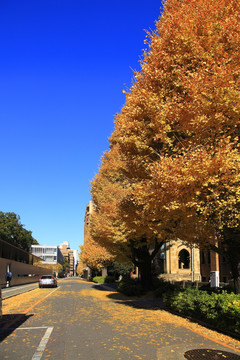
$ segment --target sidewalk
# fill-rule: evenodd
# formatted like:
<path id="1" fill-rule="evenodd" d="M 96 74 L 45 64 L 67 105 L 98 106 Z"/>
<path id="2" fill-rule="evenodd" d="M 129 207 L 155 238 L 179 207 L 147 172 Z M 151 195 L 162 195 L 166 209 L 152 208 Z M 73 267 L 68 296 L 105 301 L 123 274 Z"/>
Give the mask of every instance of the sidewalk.
<path id="1" fill-rule="evenodd" d="M 117 313 L 115 320 L 114 315 L 117 308 L 113 308 L 115 311 L 111 311 L 111 303 L 109 303 L 108 311 L 111 313 L 112 321 L 118 321 L 120 327 L 124 322 L 121 317 L 129 316 L 129 324 L 131 323 L 134 328 L 139 326 L 141 317 L 142 317 L 140 329 L 138 334 L 140 337 L 141 331 L 145 333 L 149 336 L 149 341 L 158 341 L 156 359 L 157 360 L 240 360 L 240 349 L 239 340 L 210 328 L 205 324 L 201 324 L 193 319 L 182 317 L 167 310 L 163 301 L 152 297 L 141 298 L 131 297 L 125 299 L 120 293 L 116 295 L 116 284 L 93 284 L 93 288 L 101 292 L 112 292 L 112 294 L 107 293 L 106 297 L 112 299 L 113 303 L 127 306 L 122 313 Z M 159 332 L 159 339 L 154 339 L 150 330 L 152 326 L 153 332 Z M 132 324 L 133 314 L 135 315 L 135 320 Z"/>
<path id="2" fill-rule="evenodd" d="M 2 289 L 2 299 L 5 299 L 25 292 L 30 291 L 38 287 L 38 282 L 34 282 L 36 283 L 25 284 L 23 285 L 13 286 L 5 288 Z"/>

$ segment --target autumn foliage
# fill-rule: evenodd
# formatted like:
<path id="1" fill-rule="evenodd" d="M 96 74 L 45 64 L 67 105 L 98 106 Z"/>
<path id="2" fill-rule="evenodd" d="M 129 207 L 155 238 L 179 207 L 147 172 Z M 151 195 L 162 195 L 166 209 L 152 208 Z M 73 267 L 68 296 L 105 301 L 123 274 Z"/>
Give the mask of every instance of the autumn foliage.
<path id="1" fill-rule="evenodd" d="M 144 53 L 140 72 L 135 73 L 135 81 L 131 89 L 126 95 L 126 102 L 120 113 L 116 115 L 115 129 L 110 139 L 110 150 L 104 156 L 101 167 L 92 184 L 92 196 L 96 206 L 91 232 L 94 240 L 105 245 L 110 249 L 130 258 L 139 268 L 145 283 L 151 281 L 149 273 L 151 261 L 163 243 L 179 237 L 188 242 L 203 245 L 214 245 L 216 241 L 224 243 L 224 248 L 233 263 L 232 271 L 236 287 L 240 292 L 240 272 L 239 267 L 240 255 L 240 189 L 239 123 L 240 115 L 240 4 L 238 0 L 166 0 L 162 17 L 156 24 L 156 31 L 148 35 L 147 43 L 148 47 Z"/>
<path id="2" fill-rule="evenodd" d="M 80 260 L 82 264 L 85 264 L 94 270 L 99 271 L 104 267 L 107 266 L 113 261 L 114 257 L 102 246 L 98 244 L 93 240 L 89 234 L 88 234 L 85 239 L 84 246 L 83 244 L 80 248 L 81 252 L 79 255 L 80 255 Z"/>

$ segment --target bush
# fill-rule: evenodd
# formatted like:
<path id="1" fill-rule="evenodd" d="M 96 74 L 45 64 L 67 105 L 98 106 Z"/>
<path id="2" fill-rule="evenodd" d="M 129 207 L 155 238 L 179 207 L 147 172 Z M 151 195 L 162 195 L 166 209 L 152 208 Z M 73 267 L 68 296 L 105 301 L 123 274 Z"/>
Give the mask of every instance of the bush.
<path id="1" fill-rule="evenodd" d="M 226 290 L 221 293 L 210 293 L 209 292 L 191 288 L 187 288 L 186 290 L 180 289 L 168 289 L 168 291 L 163 294 L 163 298 L 168 308 L 181 314 L 194 317 L 195 318 L 203 321 L 221 330 L 226 330 L 240 334 L 240 296 L 233 293 L 228 294 Z"/>
<path id="2" fill-rule="evenodd" d="M 96 276 L 92 278 L 92 281 L 95 283 L 103 284 L 104 283 L 111 283 L 115 282 L 115 280 L 114 276 L 109 276 L 103 277 L 105 276 Z"/>
<path id="3" fill-rule="evenodd" d="M 117 290 L 125 295 L 130 296 L 139 296 L 144 293 L 141 285 L 137 280 L 131 279 L 127 279 L 123 278 L 118 284 L 117 286 Z"/>
<path id="4" fill-rule="evenodd" d="M 105 277 L 101 276 L 96 276 L 92 278 L 92 280 L 94 283 L 98 283 L 103 284 L 105 281 Z"/>

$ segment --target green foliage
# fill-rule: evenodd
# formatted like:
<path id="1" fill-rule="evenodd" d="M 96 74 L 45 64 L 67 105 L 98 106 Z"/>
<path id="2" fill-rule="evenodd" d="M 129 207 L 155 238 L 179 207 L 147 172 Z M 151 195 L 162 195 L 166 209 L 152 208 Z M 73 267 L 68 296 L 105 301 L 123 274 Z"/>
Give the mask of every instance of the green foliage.
<path id="1" fill-rule="evenodd" d="M 1 239 L 12 244 L 21 248 L 24 250 L 29 252 L 32 244 L 38 244 L 38 242 L 33 238 L 32 233 L 31 231 L 25 229 L 23 225 L 20 222 L 20 216 L 15 214 L 16 213 L 10 212 L 5 213 L 1 211 L 0 212 L 0 239 Z"/>
<path id="2" fill-rule="evenodd" d="M 133 264 L 131 263 L 120 263 L 116 261 L 115 260 L 110 268 L 108 268 L 108 273 L 116 278 L 117 278 L 121 275 L 126 275 L 130 273 L 130 272 L 133 268 Z"/>
<path id="3" fill-rule="evenodd" d="M 116 279 L 112 276 L 105 276 L 107 277 L 101 276 L 96 276 L 92 278 L 92 281 L 95 283 L 103 284 L 104 283 L 113 283 L 115 280 Z"/>
<path id="4" fill-rule="evenodd" d="M 92 278 L 92 281 L 95 283 L 103 284 L 105 281 L 105 277 L 103 276 L 96 276 Z"/>
<path id="5" fill-rule="evenodd" d="M 70 265 L 69 261 L 67 257 L 64 257 L 63 259 L 63 263 L 62 270 L 64 273 L 68 273 L 70 269 Z"/>
<path id="6" fill-rule="evenodd" d="M 203 321 L 219 329 L 226 330 L 240 334 L 240 296 L 233 293 L 228 294 L 226 290 L 221 293 L 210 293 L 196 289 L 188 288 L 186 290 L 174 289 L 169 289 L 163 294 L 163 298 L 168 308 L 179 313 L 187 316 L 191 316 L 195 318 Z"/>
<path id="7" fill-rule="evenodd" d="M 118 283 L 117 288 L 117 290 L 125 295 L 130 296 L 139 296 L 143 294 L 143 290 L 141 285 L 138 281 L 133 279 L 128 279 L 124 278 Z"/>

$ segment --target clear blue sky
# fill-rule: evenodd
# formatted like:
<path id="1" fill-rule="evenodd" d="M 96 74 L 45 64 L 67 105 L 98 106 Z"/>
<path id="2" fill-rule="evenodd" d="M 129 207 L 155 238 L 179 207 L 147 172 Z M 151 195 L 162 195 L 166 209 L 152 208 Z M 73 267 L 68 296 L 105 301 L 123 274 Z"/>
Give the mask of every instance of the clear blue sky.
<path id="1" fill-rule="evenodd" d="M 90 181 L 98 171 L 102 154 L 108 149 L 108 139 L 114 128 L 114 115 L 121 110 L 125 100 L 122 90 L 130 87 L 133 75 L 132 69 L 138 69 L 146 34 L 144 30 L 154 29 L 161 10 L 161 0 L 144 1 L 140 0 L 86 0 L 0 0 L 0 113 L 1 133 L 0 148 L 1 153 L 0 200 L 0 210 L 6 212 L 16 212 L 27 230 L 32 230 L 33 235 L 40 244 L 57 245 L 64 241 L 69 241 L 71 248 L 79 250 L 79 245 L 83 243 L 83 229 L 85 209 L 90 199 Z"/>

